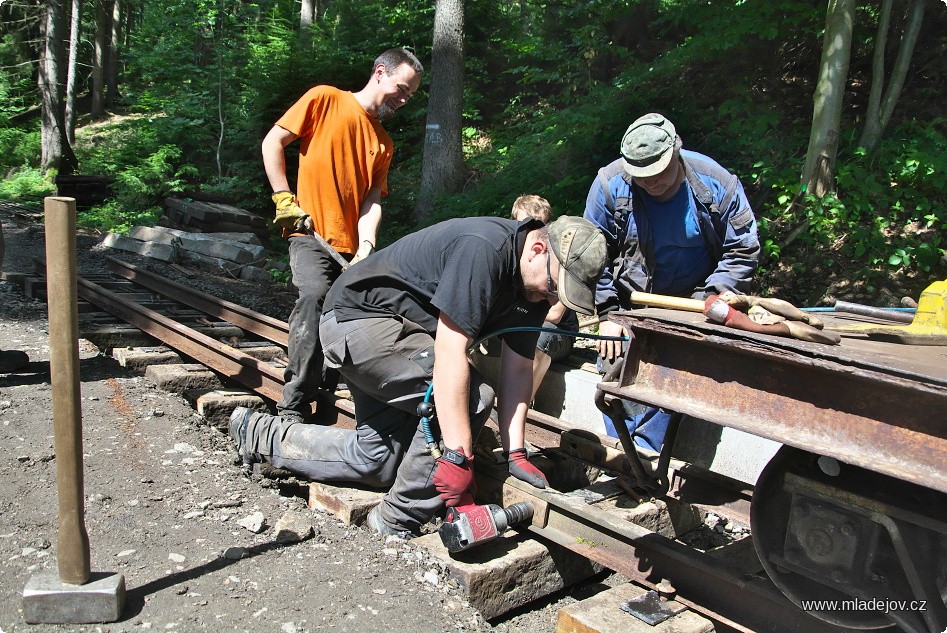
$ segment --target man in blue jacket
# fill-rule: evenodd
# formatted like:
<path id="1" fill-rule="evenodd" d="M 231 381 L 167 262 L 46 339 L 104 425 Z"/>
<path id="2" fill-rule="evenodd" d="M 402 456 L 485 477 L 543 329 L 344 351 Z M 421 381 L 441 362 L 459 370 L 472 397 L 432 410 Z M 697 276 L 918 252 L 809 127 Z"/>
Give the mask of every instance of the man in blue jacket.
<path id="1" fill-rule="evenodd" d="M 700 298 L 728 290 L 747 294 L 755 272 L 760 249 L 755 218 L 739 179 L 707 156 L 684 149 L 672 122 L 659 113 L 649 113 L 635 120 L 626 131 L 621 142 L 621 157 L 600 170 L 589 192 L 584 216 L 606 234 L 610 259 L 595 291 L 598 316 L 605 318 L 610 311 L 631 309 L 631 292 L 636 291 Z M 626 421 L 638 445 L 655 450 L 661 449 L 669 415 L 653 408 L 633 415 Z M 611 362 L 622 353 L 620 342 L 599 340 L 598 351 L 604 361 Z M 612 336 L 627 334 L 619 324 L 608 320 L 601 322 L 599 333 Z M 605 417 L 608 434 L 615 436 L 614 421 Z"/>

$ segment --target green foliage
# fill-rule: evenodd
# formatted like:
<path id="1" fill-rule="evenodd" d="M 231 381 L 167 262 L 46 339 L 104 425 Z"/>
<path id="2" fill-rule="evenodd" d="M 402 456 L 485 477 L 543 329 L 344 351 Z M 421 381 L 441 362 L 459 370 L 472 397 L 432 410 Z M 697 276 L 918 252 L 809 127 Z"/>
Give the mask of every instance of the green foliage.
<path id="1" fill-rule="evenodd" d="M 13 201 L 12 202 L 33 200 L 51 195 L 55 195 L 56 189 L 54 182 L 55 172 L 51 171 L 45 173 L 36 168 L 28 167 L 23 167 L 14 171 L 0 182 L 0 200 Z"/>
<path id="2" fill-rule="evenodd" d="M 15 127 L 5 128 L 0 127 L 0 169 L 5 171 L 10 169 L 32 164 L 35 165 L 39 163 L 41 147 L 40 131 L 36 130 L 26 131 Z"/>
<path id="3" fill-rule="evenodd" d="M 185 177 L 196 175 L 193 167 L 180 164 L 181 150 L 175 146 L 163 145 L 134 163 L 115 172 L 115 181 L 112 187 L 114 195 L 107 203 L 79 213 L 78 224 L 84 228 L 124 233 L 136 225 L 153 225 L 161 215 L 161 200 L 172 193 L 182 191 L 186 183 Z"/>
<path id="4" fill-rule="evenodd" d="M 105 204 L 88 210 L 79 212 L 77 218 L 77 226 L 86 230 L 107 231 L 126 235 L 133 226 L 153 226 L 161 216 L 161 208 L 156 206 L 145 208 L 141 207 L 133 208 L 126 207 L 113 200 Z"/>
<path id="5" fill-rule="evenodd" d="M 802 240 L 804 244 L 869 267 L 887 267 L 893 271 L 912 274 L 930 273 L 944 254 L 947 242 L 947 139 L 941 131 L 945 120 L 936 119 L 923 123 L 913 121 L 894 127 L 875 153 L 869 156 L 859 148 L 841 152 L 836 174 L 837 192 L 819 199 L 809 195 L 804 198 L 802 208 L 807 229 Z M 767 205 L 762 212 L 767 221 L 761 221 L 761 234 L 771 235 L 775 226 L 789 227 L 799 223 L 799 210 L 786 210 L 797 186 L 789 179 L 773 185 L 778 194 L 775 204 Z M 779 256 L 779 246 L 769 237 L 770 256 Z"/>

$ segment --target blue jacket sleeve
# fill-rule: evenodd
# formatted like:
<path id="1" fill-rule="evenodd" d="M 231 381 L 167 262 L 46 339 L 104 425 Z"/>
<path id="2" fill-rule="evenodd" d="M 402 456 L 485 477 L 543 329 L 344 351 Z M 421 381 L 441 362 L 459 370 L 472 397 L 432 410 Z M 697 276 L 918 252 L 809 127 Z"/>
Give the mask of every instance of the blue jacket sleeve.
<path id="1" fill-rule="evenodd" d="M 611 212 L 606 206 L 606 199 L 601 180 L 597 177 L 591 185 L 587 198 L 583 217 L 601 230 L 606 238 L 608 257 L 606 265 L 598 283 L 595 295 L 596 311 L 601 316 L 612 310 L 618 309 L 619 305 L 617 293 L 614 287 L 614 273 L 615 261 L 620 248 L 617 225 Z"/>
<path id="2" fill-rule="evenodd" d="M 715 269 L 706 279 L 702 288 L 696 289 L 693 296 L 701 298 L 728 290 L 744 294 L 749 293 L 758 264 L 760 249 L 756 220 L 741 183 L 737 182 L 735 191 L 726 209 L 721 209 L 722 253 Z"/>

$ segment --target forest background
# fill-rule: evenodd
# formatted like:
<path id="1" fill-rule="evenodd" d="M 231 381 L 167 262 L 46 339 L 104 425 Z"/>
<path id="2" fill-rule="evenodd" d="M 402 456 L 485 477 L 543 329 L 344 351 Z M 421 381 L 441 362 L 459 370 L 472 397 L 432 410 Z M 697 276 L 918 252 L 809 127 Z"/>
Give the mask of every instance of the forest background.
<path id="1" fill-rule="evenodd" d="M 113 198 L 80 214 L 85 229 L 119 231 L 158 220 L 165 195 L 213 195 L 267 215 L 272 213 L 259 147 L 263 136 L 280 114 L 311 86 L 324 83 L 355 91 L 365 85 L 374 57 L 389 46 L 409 46 L 427 69 L 419 93 L 385 125 L 397 145 L 384 211 L 381 245 L 447 216 L 506 215 L 515 196 L 533 192 L 549 198 L 557 214 L 580 215 L 598 169 L 617 157 L 621 134 L 634 117 L 658 110 L 674 121 L 685 147 L 708 154 L 741 178 L 758 219 L 763 246 L 759 292 L 810 306 L 840 298 L 887 306 L 947 276 L 947 146 L 944 102 L 947 7 L 944 0 L 557 0 L 301 0 L 0 0 L 0 200 L 29 201 L 54 193 L 56 173 L 114 176 Z M 273 248 L 286 252 L 274 231 Z"/>

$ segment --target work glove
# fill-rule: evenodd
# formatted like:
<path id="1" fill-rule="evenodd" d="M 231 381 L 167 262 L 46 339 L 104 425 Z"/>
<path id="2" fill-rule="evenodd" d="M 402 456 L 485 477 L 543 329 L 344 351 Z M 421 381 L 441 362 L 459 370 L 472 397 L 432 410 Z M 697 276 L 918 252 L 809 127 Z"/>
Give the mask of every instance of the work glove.
<path id="1" fill-rule="evenodd" d="M 290 232 L 295 232 L 308 233 L 312 231 L 312 222 L 310 216 L 297 205 L 294 193 L 289 191 L 282 191 L 274 193 L 271 197 L 276 206 L 274 223 L 281 228 Z"/>
<path id="2" fill-rule="evenodd" d="M 774 298 L 764 298 L 727 292 L 723 292 L 719 297 L 738 310 L 749 313 L 752 319 L 755 310 L 761 309 L 766 312 L 783 317 L 788 321 L 796 321 L 808 324 L 817 329 L 823 329 L 824 325 L 816 315 L 803 311 L 786 301 Z M 765 322 L 761 319 L 756 322 Z"/>
<path id="3" fill-rule="evenodd" d="M 369 256 L 375 252 L 374 244 L 367 240 L 362 240 L 359 247 L 349 265 L 353 265 Z"/>
<path id="4" fill-rule="evenodd" d="M 837 333 L 824 331 L 801 321 L 790 320 L 780 316 L 778 320 L 771 318 L 762 315 L 765 311 L 758 305 L 754 305 L 756 320 L 740 311 L 730 304 L 725 296 L 711 295 L 705 301 L 704 313 L 710 321 L 741 330 L 759 333 L 790 337 L 807 341 L 833 345 L 840 343 L 841 338 Z M 741 301 L 736 305 L 748 305 Z M 793 308 L 797 309 L 786 302 L 781 302 Z"/>
<path id="5" fill-rule="evenodd" d="M 509 473 L 518 479 L 532 485 L 537 488 L 546 488 L 549 482 L 541 471 L 528 461 L 526 448 L 518 448 L 520 449 L 511 450 L 508 455 L 508 467 Z"/>
<path id="6" fill-rule="evenodd" d="M 473 495 L 476 491 L 476 486 L 472 463 L 474 458 L 470 455 L 461 466 L 441 458 L 437 460 L 432 483 L 447 507 L 466 506 L 473 504 Z"/>

